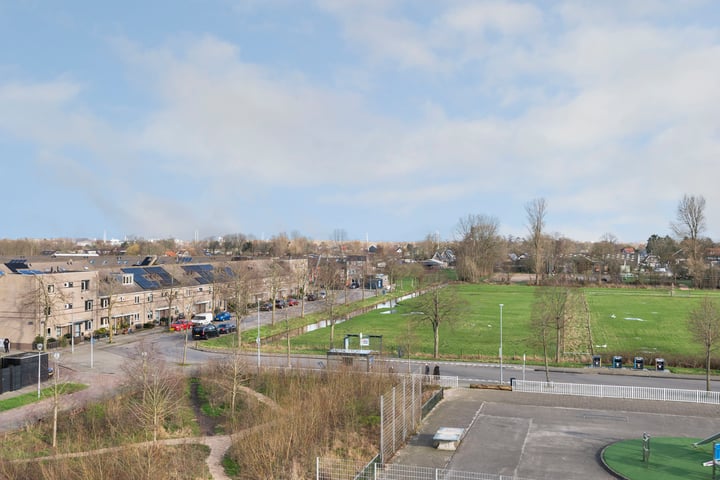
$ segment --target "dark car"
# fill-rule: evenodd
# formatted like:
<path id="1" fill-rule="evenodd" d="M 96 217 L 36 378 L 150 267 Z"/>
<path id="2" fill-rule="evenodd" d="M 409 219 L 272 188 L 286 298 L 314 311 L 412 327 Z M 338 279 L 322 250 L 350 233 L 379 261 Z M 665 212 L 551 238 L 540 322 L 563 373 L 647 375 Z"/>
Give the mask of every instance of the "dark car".
<path id="1" fill-rule="evenodd" d="M 231 313 L 226 311 L 224 311 L 215 315 L 215 316 L 214 320 L 217 321 L 222 322 L 229 321 L 231 318 Z"/>
<path id="2" fill-rule="evenodd" d="M 275 301 L 275 308 L 278 309 L 286 308 L 287 304 L 285 301 L 286 300 L 278 299 L 276 300 Z"/>
<path id="3" fill-rule="evenodd" d="M 264 302 L 266 303 L 261 304 L 260 309 L 262 311 L 271 311 L 273 308 L 273 303 L 269 302 Z"/>
<path id="4" fill-rule="evenodd" d="M 317 300 L 317 296 L 314 294 L 313 293 L 309 293 L 308 295 L 307 293 L 306 300 L 309 301 L 315 301 Z"/>
<path id="5" fill-rule="evenodd" d="M 219 336 L 218 329 L 214 324 L 205 324 L 203 325 L 197 325 L 193 326 L 192 331 L 192 338 L 197 340 L 198 339 L 206 339 Z"/>
<path id="6" fill-rule="evenodd" d="M 223 323 L 217 324 L 217 328 L 218 334 L 224 334 L 233 333 L 237 331 L 237 327 L 235 323 L 227 322 Z"/>

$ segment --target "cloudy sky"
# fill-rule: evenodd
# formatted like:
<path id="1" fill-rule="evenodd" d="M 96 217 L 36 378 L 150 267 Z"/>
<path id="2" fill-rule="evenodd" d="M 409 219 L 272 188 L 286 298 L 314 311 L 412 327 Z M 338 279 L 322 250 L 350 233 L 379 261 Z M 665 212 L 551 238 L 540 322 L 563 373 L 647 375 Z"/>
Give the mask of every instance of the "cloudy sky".
<path id="1" fill-rule="evenodd" d="M 0 150 L 2 169 L 0 238 L 51 237 L 123 238 L 127 236 L 193 239 L 239 232 L 265 239 L 282 232 L 324 240 L 343 229 L 350 239 L 377 241 L 415 241 L 432 234 L 452 239 L 460 219 L 478 213 L 497 218 L 503 235 L 526 235 L 525 205 L 537 197 L 548 201 L 547 230 L 577 240 L 594 241 L 609 233 L 625 242 L 645 241 L 652 234 L 666 235 L 683 193 L 707 198 L 707 236 L 720 241 L 720 6 L 715 0 L 529 1 L 437 0 L 173 0 L 105 2 L 90 1 L 0 0 Z"/>

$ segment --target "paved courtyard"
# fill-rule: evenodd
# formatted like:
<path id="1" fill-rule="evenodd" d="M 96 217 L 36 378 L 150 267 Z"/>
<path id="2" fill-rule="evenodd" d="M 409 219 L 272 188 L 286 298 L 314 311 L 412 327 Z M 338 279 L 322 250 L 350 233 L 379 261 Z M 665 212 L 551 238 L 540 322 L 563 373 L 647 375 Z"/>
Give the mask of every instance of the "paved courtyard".
<path id="1" fill-rule="evenodd" d="M 418 434 L 389 463 L 394 463 L 518 477 L 532 480 L 581 479 L 615 479 L 600 465 L 599 454 L 606 445 L 619 440 L 642 437 L 643 431 L 655 437 L 666 436 L 704 438 L 720 431 L 720 407 L 687 403 L 575 397 L 463 388 L 446 390 L 446 397 L 425 419 Z M 457 451 L 442 451 L 432 447 L 432 435 L 441 427 L 469 428 Z M 642 461 L 642 452 L 638 451 L 638 461 Z"/>

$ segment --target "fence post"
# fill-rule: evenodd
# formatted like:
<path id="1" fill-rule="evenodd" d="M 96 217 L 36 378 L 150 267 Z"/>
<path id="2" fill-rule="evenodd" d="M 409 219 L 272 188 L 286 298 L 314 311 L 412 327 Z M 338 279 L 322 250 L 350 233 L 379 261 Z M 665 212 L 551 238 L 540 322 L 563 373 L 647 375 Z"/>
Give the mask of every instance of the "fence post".
<path id="1" fill-rule="evenodd" d="M 394 386 L 392 389 L 392 444 L 393 452 L 397 452 L 396 445 L 396 407 L 397 409 L 396 402 L 396 389 Z"/>
<path id="2" fill-rule="evenodd" d="M 403 430 L 402 428 L 403 436 L 403 441 L 407 436 L 407 412 L 406 414 L 407 408 L 407 382 L 403 380 L 402 384 L 403 388 L 402 399 L 402 418 Z"/>
<path id="3" fill-rule="evenodd" d="M 380 426 L 381 424 L 380 433 L 380 463 L 384 463 L 384 405 L 384 395 L 380 395 L 380 419 L 381 417 Z"/>

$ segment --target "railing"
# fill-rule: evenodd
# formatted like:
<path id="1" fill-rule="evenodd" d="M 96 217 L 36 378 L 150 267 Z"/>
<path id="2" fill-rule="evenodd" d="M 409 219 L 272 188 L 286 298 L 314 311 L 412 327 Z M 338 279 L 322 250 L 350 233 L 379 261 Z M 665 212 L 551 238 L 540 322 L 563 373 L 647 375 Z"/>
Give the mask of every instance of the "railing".
<path id="1" fill-rule="evenodd" d="M 371 463 L 359 468 L 357 463 L 349 460 L 318 458 L 316 464 L 316 480 L 528 480 L 528 479 L 515 476 L 511 476 L 426 467 L 393 464 Z"/>
<path id="2" fill-rule="evenodd" d="M 529 393 L 539 393 L 607 398 L 616 398 L 642 400 L 652 400 L 712 404 L 720 404 L 720 392 L 647 387 L 562 383 L 516 380 L 513 383 L 513 391 Z"/>

